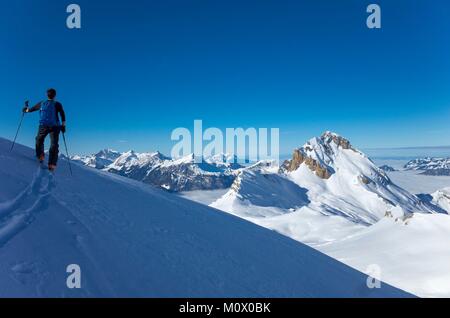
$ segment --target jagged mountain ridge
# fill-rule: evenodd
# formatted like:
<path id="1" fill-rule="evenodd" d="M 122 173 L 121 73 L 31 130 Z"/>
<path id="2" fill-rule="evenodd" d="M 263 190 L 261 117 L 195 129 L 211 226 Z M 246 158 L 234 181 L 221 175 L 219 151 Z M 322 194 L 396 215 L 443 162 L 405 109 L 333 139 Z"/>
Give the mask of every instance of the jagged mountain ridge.
<path id="1" fill-rule="evenodd" d="M 425 175 L 446 176 L 450 176 L 450 158 L 441 158 L 427 157 L 425 158 L 420 158 L 411 160 L 404 165 L 404 169 L 407 170 L 421 171 L 421 174 Z"/>
<path id="2" fill-rule="evenodd" d="M 102 169 L 114 162 L 122 154 L 114 150 L 108 149 L 104 149 L 95 154 L 85 156 L 81 156 L 77 155 L 71 157 L 72 161 L 79 162 L 87 166 L 92 167 L 98 169 Z"/>
<path id="3" fill-rule="evenodd" d="M 195 162 L 195 158 L 193 154 L 177 159 L 172 159 L 159 152 L 147 153 L 138 153 L 134 151 L 129 151 L 122 153 L 111 151 L 106 152 L 111 156 L 105 158 L 104 151 L 91 156 L 73 156 L 72 160 L 88 166 L 124 176 L 163 188 L 167 190 L 175 192 L 197 190 L 202 190 L 221 189 L 230 187 L 236 176 L 237 170 L 243 168 L 227 154 L 219 154 L 207 159 L 200 163 Z"/>

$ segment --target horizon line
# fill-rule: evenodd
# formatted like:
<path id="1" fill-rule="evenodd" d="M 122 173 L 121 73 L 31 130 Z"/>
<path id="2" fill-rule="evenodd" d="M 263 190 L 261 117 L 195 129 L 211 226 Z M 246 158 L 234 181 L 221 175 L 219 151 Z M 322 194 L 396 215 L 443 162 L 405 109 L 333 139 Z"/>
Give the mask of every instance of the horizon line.
<path id="1" fill-rule="evenodd" d="M 361 150 L 388 150 L 393 149 L 391 150 L 398 149 L 406 149 L 404 150 L 411 149 L 436 149 L 449 148 L 450 150 L 450 145 L 443 145 L 441 146 L 410 146 L 392 147 L 379 147 L 361 148 Z"/>

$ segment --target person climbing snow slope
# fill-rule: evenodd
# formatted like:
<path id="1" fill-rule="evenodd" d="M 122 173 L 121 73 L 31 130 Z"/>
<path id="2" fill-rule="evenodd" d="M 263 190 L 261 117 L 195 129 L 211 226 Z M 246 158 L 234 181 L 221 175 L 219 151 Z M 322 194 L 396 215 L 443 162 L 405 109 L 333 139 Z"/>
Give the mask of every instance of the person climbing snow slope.
<path id="1" fill-rule="evenodd" d="M 47 135 L 50 135 L 51 144 L 49 152 L 48 167 L 49 171 L 54 171 L 57 165 L 59 150 L 59 136 L 60 132 L 66 133 L 66 119 L 64 110 L 62 104 L 55 100 L 56 96 L 56 90 L 52 88 L 47 90 L 47 95 L 48 99 L 40 102 L 30 108 L 26 107 L 22 108 L 24 113 L 30 113 L 40 110 L 40 116 L 38 132 L 36 138 L 36 144 L 35 148 L 37 157 L 40 163 L 43 163 L 45 158 L 44 147 L 44 142 Z"/>

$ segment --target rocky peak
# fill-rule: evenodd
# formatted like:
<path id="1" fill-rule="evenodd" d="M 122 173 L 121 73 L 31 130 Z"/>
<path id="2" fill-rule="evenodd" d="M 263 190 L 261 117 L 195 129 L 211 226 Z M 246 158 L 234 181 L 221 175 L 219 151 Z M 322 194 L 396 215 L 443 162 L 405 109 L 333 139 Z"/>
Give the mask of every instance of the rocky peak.
<path id="1" fill-rule="evenodd" d="M 98 158 L 111 159 L 115 160 L 116 159 L 122 154 L 120 152 L 110 149 L 104 149 L 93 155 Z"/>
<path id="2" fill-rule="evenodd" d="M 325 179 L 329 179 L 335 170 L 329 165 L 333 160 L 335 153 L 339 148 L 347 150 L 347 149 L 354 150 L 348 140 L 337 134 L 326 130 L 320 137 L 311 139 L 302 147 L 294 150 L 292 159 L 285 161 L 281 168 L 281 170 L 290 172 L 298 169 L 303 163 L 320 178 Z"/>
<path id="3" fill-rule="evenodd" d="M 349 141 L 343 137 L 335 133 L 329 131 L 325 131 L 320 137 L 322 141 L 328 144 L 332 142 L 334 142 L 338 147 L 342 147 L 344 149 L 352 149 L 352 147 Z"/>
<path id="4" fill-rule="evenodd" d="M 155 151 L 157 152 L 151 153 L 151 157 L 156 158 L 154 159 L 158 159 L 162 161 L 166 160 L 170 160 L 171 158 L 166 156 L 159 151 Z"/>

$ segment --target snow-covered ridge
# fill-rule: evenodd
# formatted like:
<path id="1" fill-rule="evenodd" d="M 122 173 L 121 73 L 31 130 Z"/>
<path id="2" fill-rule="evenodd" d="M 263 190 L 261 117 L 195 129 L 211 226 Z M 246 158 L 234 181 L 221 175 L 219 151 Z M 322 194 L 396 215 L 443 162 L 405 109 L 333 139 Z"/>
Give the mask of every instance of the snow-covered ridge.
<path id="1" fill-rule="evenodd" d="M 75 161 L 94 168 L 101 169 L 109 165 L 122 154 L 114 150 L 108 149 L 104 149 L 95 154 L 85 156 L 81 156 L 77 155 L 71 157 L 71 160 Z"/>
<path id="2" fill-rule="evenodd" d="M 172 159 L 159 152 L 143 153 L 138 153 L 134 151 L 128 151 L 123 153 L 119 153 L 115 151 L 104 151 L 94 155 L 84 157 L 76 156 L 72 157 L 72 160 L 88 166 L 117 174 L 150 184 L 158 186 L 170 191 L 206 190 L 227 188 L 232 184 L 239 168 L 243 168 L 233 160 L 230 156 L 225 154 L 216 155 L 210 158 L 205 159 L 202 163 L 195 162 L 195 156 L 192 154 L 176 159 Z"/>
<path id="3" fill-rule="evenodd" d="M 290 210 L 302 207 L 310 202 L 306 194 L 307 190 L 300 187 L 283 175 L 278 173 L 279 166 L 273 161 L 262 161 L 249 167 L 240 170 L 229 191 L 222 197 L 212 204 L 212 206 L 236 215 L 243 217 L 268 217 L 283 214 L 285 210 Z"/>
<path id="4" fill-rule="evenodd" d="M 412 160 L 405 164 L 404 169 L 406 170 L 410 170 L 423 171 L 422 174 L 427 175 L 450 175 L 450 158 L 438 158 L 428 157 L 426 158 L 420 158 Z"/>

